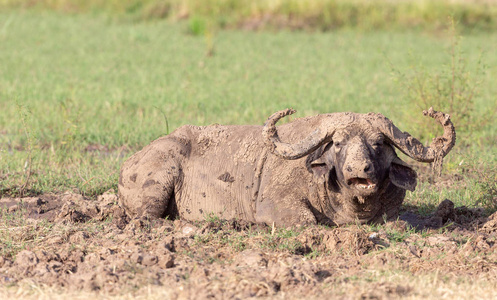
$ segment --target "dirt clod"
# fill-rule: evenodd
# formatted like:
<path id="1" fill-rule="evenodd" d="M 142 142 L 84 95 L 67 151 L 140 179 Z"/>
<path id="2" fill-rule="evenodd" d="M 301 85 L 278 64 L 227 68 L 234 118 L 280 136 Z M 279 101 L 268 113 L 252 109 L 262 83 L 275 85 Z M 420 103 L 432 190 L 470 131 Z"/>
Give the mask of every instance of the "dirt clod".
<path id="1" fill-rule="evenodd" d="M 24 274 L 31 273 L 38 263 L 39 261 L 36 255 L 36 254 L 31 251 L 25 250 L 23 250 L 17 254 L 16 259 L 14 263 L 14 267 L 17 268 L 17 272 Z"/>
<path id="2" fill-rule="evenodd" d="M 245 250 L 239 253 L 234 259 L 237 264 L 240 265 L 256 268 L 262 267 L 266 267 L 268 263 L 267 259 L 264 256 L 262 252 L 250 249 L 251 250 Z"/>

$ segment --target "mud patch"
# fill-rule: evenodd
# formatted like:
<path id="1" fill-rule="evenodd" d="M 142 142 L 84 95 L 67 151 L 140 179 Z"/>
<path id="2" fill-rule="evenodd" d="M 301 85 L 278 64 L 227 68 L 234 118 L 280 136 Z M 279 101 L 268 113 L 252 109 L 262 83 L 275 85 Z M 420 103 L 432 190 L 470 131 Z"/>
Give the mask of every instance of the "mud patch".
<path id="1" fill-rule="evenodd" d="M 224 182 L 231 183 L 235 181 L 235 178 L 234 177 L 230 175 L 231 174 L 227 172 L 223 174 L 218 177 L 218 179 Z"/>
<path id="2" fill-rule="evenodd" d="M 423 295 L 424 291 L 408 282 L 394 283 L 384 280 L 392 274 L 407 273 L 417 277 L 433 273 L 442 274 L 446 280 L 497 280 L 497 213 L 485 218 L 482 211 L 454 206 L 449 200 L 444 201 L 432 215 L 425 217 L 409 214 L 402 220 L 374 226 L 360 225 L 337 227 L 317 226 L 273 229 L 265 225 L 236 220 L 191 223 L 181 220 L 166 220 L 128 219 L 120 207 L 114 192 L 110 191 L 93 200 L 73 193 L 26 198 L 5 198 L 0 200 L 2 212 L 1 227 L 0 283 L 16 287 L 25 284 L 48 286 L 67 291 L 82 291 L 112 295 L 138 294 L 152 287 L 164 289 L 169 298 L 200 299 L 246 298 L 255 297 L 283 298 L 326 297 L 376 299 Z M 340 296 L 340 287 L 351 285 L 357 288 Z M 367 287 L 354 285 L 354 278 L 362 278 Z"/>

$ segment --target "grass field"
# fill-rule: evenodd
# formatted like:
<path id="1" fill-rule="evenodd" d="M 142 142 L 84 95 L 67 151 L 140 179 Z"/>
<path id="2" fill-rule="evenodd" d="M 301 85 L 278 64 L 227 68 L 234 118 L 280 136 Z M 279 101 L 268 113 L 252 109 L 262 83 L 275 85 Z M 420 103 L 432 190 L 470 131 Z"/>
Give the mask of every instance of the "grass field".
<path id="1" fill-rule="evenodd" d="M 280 276 L 306 277 L 310 284 L 292 296 L 298 298 L 317 287 L 321 295 L 346 297 L 407 296 L 413 299 L 456 296 L 469 299 L 475 294 L 490 299 L 495 293 L 497 217 L 485 230 L 485 240 L 468 224 L 497 210 L 497 123 L 494 118 L 497 105 L 497 55 L 497 32 L 476 31 L 462 37 L 459 43 L 460 54 L 451 55 L 454 35 L 447 31 L 391 30 L 365 31 L 350 27 L 328 32 L 215 30 L 198 33 L 192 20 L 174 22 L 167 18 L 136 22 L 97 13 L 68 14 L 44 9 L 0 11 L 0 197 L 31 196 L 55 192 L 58 196 L 44 195 L 44 201 L 59 201 L 62 209 L 69 209 L 65 201 L 81 211 L 99 206 L 98 214 L 84 222 L 70 220 L 70 214 L 57 213 L 58 221 L 26 220 L 21 206 L 0 207 L 0 268 L 4 269 L 23 250 L 42 250 L 60 256 L 58 262 L 68 263 L 70 253 L 80 251 L 80 263 L 90 263 L 87 274 L 99 273 L 91 258 L 102 254 L 102 265 L 117 255 L 157 250 L 165 238 L 176 238 L 176 266 L 162 275 L 160 288 L 151 283 L 150 266 L 124 265 L 125 272 L 104 273 L 110 276 L 119 273 L 122 284 L 117 296 L 102 289 L 99 295 L 105 298 L 175 298 L 178 294 L 193 298 L 201 283 L 215 295 L 225 295 L 216 288 L 230 290 L 232 284 L 271 290 L 256 267 L 248 266 L 244 278 L 232 264 L 245 259 L 237 253 L 246 249 L 261 251 L 268 261 L 282 262 Z M 450 106 L 458 137 L 455 147 L 445 160 L 444 175 L 433 184 L 428 167 L 407 159 L 419 172 L 419 182 L 415 192 L 408 192 L 404 208 L 424 216 L 432 212 L 441 201 L 448 198 L 458 206 L 483 207 L 486 213 L 469 220 L 464 219 L 469 210 L 457 210 L 464 222 L 456 226 L 451 224 L 430 232 L 419 232 L 409 228 L 398 229 L 393 225 L 354 225 L 343 228 L 316 227 L 296 229 L 236 229 L 239 225 L 213 220 L 194 225 L 168 221 L 160 226 L 131 221 L 124 229 L 116 227 L 110 211 L 115 208 L 115 195 L 96 197 L 110 189 L 117 190 L 119 168 L 125 159 L 155 139 L 185 124 L 262 124 L 272 112 L 289 107 L 297 109 L 296 117 L 339 111 L 381 112 L 401 129 L 421 138 L 426 145 L 440 131 L 426 134 L 429 120 L 424 120 L 422 110 L 427 109 L 408 86 L 422 86 L 422 91 L 433 91 L 433 81 L 439 87 L 461 82 L 471 88 L 478 83 L 474 97 L 468 107 L 462 98 Z M 0 297 L 41 298 L 86 298 L 96 295 L 90 291 L 71 291 L 57 286 L 40 286 L 29 278 L 18 285 L 0 286 Z M 389 246 L 373 243 L 369 237 L 377 233 Z M 296 256 L 299 261 L 291 272 L 285 261 Z M 31 198 L 32 209 L 39 209 L 45 202 Z M 228 270 L 235 281 L 217 279 Z M 184 226 L 195 228 L 191 236 L 183 235 Z M 7 282 L 8 275 L 1 274 L 0 282 Z M 205 267 L 212 275 L 198 274 Z M 454 85 L 457 99 L 461 85 Z M 454 64 L 463 68 L 452 73 Z M 131 256 L 118 260 L 127 263 Z M 321 270 L 333 270 L 327 276 Z"/>
<path id="2" fill-rule="evenodd" d="M 392 67 L 407 73 L 415 67 L 434 72 L 450 64 L 451 37 L 447 34 L 386 31 L 364 33 L 348 30 L 326 33 L 221 31 L 212 36 L 194 36 L 189 34 L 185 23 L 171 24 L 167 21 L 132 23 L 113 22 L 110 18 L 84 15 L 71 16 L 49 12 L 14 11 L 0 14 L 0 144 L 2 148 L 0 165 L 2 193 L 36 193 L 74 189 L 91 196 L 116 187 L 119 166 L 122 160 L 154 139 L 184 124 L 262 124 L 271 113 L 282 108 L 293 107 L 298 110 L 298 117 L 334 111 L 379 112 L 389 117 L 402 129 L 416 134 L 419 126 L 409 121 L 422 119 L 421 109 L 413 109 Z M 494 106 L 497 87 L 491 83 L 497 72 L 497 57 L 492 53 L 497 46 L 497 34 L 482 33 L 463 37 L 460 47 L 473 75 L 478 57 L 483 53 L 486 68 L 475 104 L 476 114 Z M 459 141 L 466 141 L 465 147 L 458 147 L 448 158 L 450 172 L 461 172 L 456 163 L 482 158 L 494 160 L 495 120 L 489 124 L 476 132 L 458 132 Z M 465 202 L 473 197 L 467 194 Z"/>

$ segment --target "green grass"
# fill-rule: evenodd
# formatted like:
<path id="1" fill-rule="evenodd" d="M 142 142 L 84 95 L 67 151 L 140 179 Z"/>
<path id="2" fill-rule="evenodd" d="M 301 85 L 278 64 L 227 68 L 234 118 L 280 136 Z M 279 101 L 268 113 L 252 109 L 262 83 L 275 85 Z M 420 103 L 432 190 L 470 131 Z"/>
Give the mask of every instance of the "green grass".
<path id="1" fill-rule="evenodd" d="M 415 134 L 419 128 L 405 117 L 405 109 L 408 105 L 402 86 L 393 79 L 390 62 L 399 70 L 407 70 L 414 65 L 422 64 L 427 72 L 435 71 L 450 63 L 450 37 L 442 33 L 434 35 L 412 31 L 381 31 L 365 32 L 349 29 L 324 33 L 314 33 L 282 31 L 274 32 L 218 31 L 210 38 L 189 34 L 189 22 L 173 24 L 166 20 L 132 23 L 115 22 L 104 16 L 83 14 L 69 15 L 46 11 L 11 11 L 0 13 L 0 188 L 2 194 L 54 192 L 71 189 L 93 197 L 110 188 L 116 188 L 119 168 L 124 159 L 151 141 L 184 124 L 262 124 L 272 112 L 288 107 L 297 108 L 297 117 L 336 111 L 381 112 L 391 119 L 403 130 Z M 487 187 L 482 183 L 483 178 L 472 170 L 484 164 L 490 171 L 496 169 L 495 144 L 496 126 L 493 120 L 489 125 L 477 131 L 462 133 L 457 137 L 471 142 L 463 147 L 459 143 L 446 160 L 446 173 L 463 175 L 465 185 L 436 189 L 421 183 L 417 192 L 408 194 L 407 203 L 436 202 L 447 196 L 457 204 L 474 205 L 480 197 L 490 204 L 493 200 L 491 175 L 486 179 Z M 475 103 L 476 114 L 496 105 L 497 86 L 492 83 L 497 74 L 497 33 L 465 35 L 460 48 L 470 64 L 477 61 L 482 51 L 487 69 Z M 423 119 L 421 111 L 412 111 L 413 118 Z"/>
<path id="2" fill-rule="evenodd" d="M 461 151 L 456 149 L 446 160 L 445 169 L 445 176 L 438 180 L 437 184 L 433 184 L 426 180 L 419 180 L 418 185 L 415 192 L 408 192 L 404 204 L 408 206 L 414 206 L 418 208 L 418 213 L 425 215 L 431 213 L 443 200 L 448 199 L 454 202 L 456 206 L 479 207 L 485 208 L 488 214 L 497 211 L 497 158 L 495 154 L 495 146 L 488 145 L 480 148 L 474 147 L 470 150 Z M 488 141 L 495 142 L 495 137 Z"/>

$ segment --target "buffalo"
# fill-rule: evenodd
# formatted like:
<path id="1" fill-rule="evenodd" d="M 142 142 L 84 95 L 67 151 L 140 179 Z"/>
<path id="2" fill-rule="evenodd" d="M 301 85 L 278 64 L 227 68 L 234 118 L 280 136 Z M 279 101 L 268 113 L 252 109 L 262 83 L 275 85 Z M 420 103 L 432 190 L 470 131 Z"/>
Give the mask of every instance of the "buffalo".
<path id="1" fill-rule="evenodd" d="M 183 218 L 189 220 L 203 220 L 210 216 L 216 216 L 222 219 L 239 219 L 253 222 L 289 226 L 301 224 L 320 224 L 337 225 L 352 223 L 374 223 L 397 216 L 407 190 L 414 191 L 417 181 L 417 174 L 412 168 L 398 157 L 394 147 L 419 162 L 440 162 L 455 144 L 455 130 L 449 115 L 429 109 L 424 114 L 433 118 L 443 126 L 443 136 L 435 138 L 430 146 L 426 147 L 409 133 L 400 131 L 392 122 L 381 114 L 374 113 L 362 114 L 348 112 L 324 114 L 297 119 L 289 123 L 276 127 L 277 120 L 294 113 L 293 109 L 282 110 L 270 116 L 264 126 L 225 126 L 221 125 L 199 126 L 184 125 L 165 137 L 159 138 L 129 158 L 122 166 L 118 188 L 120 204 L 131 217 L 165 218 Z"/>

